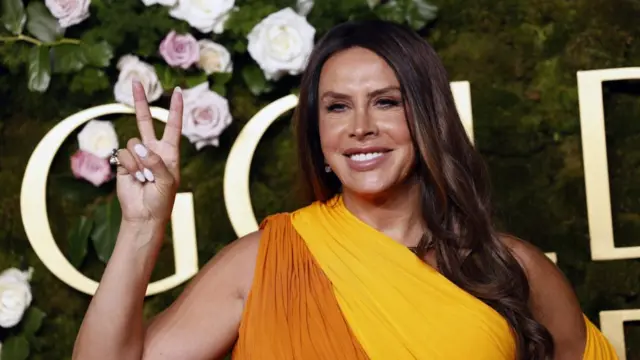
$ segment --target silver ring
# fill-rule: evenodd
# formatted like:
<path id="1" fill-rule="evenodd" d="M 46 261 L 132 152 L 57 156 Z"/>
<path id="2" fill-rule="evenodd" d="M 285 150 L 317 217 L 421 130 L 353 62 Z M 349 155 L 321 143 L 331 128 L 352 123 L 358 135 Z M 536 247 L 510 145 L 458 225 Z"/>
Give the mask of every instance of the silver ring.
<path id="1" fill-rule="evenodd" d="M 118 149 L 114 149 L 113 148 L 112 153 L 109 159 L 109 163 L 114 166 L 119 166 L 121 165 L 120 161 L 118 157 Z"/>

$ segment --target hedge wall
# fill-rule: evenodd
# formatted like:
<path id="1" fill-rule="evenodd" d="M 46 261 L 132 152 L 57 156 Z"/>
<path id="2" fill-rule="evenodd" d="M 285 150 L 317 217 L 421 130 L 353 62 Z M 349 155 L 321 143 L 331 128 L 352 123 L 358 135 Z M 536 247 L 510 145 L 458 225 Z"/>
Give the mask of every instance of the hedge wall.
<path id="1" fill-rule="evenodd" d="M 453 80 L 469 80 L 471 87 L 476 144 L 490 165 L 494 187 L 497 223 L 504 229 L 558 254 L 559 265 L 576 289 L 585 313 L 597 324 L 599 310 L 640 308 L 640 260 L 591 262 L 581 148 L 576 72 L 580 70 L 640 66 L 640 4 L 631 0 L 433 0 L 439 9 L 437 19 L 421 32 L 438 50 Z M 69 359 L 75 336 L 90 298 L 59 281 L 41 264 L 29 245 L 21 222 L 19 197 L 22 176 L 30 154 L 43 135 L 64 117 L 90 106 L 113 102 L 112 84 L 117 74 L 108 68 L 98 80 L 93 69 L 54 78 L 45 94 L 28 91 L 26 67 L 21 62 L 27 43 L 0 44 L 0 268 L 31 265 L 35 270 L 32 282 L 35 305 L 47 314 L 31 346 L 32 359 Z M 240 129 L 259 108 L 295 89 L 299 78 L 287 77 L 274 84 L 273 90 L 255 97 L 237 72 L 225 86 L 235 122 L 222 136 L 220 146 L 197 151 L 186 139 L 182 144 L 183 178 L 182 191 L 194 194 L 199 258 L 202 265 L 235 236 L 226 214 L 222 191 L 222 179 L 226 156 Z M 617 246 L 639 245 L 640 221 L 640 82 L 627 81 L 604 84 L 607 127 L 607 143 L 615 233 Z M 94 1 L 93 16 L 109 26 L 95 30 L 95 36 L 110 41 L 116 57 L 131 52 L 152 56 L 162 37 L 173 28 L 186 30 L 188 25 L 167 16 L 165 7 L 146 8 L 137 0 Z M 253 162 L 251 189 L 254 208 L 259 219 L 270 213 L 295 209 L 299 204 L 291 195 L 293 151 L 289 119 L 285 118 L 274 125 L 260 143 Z M 74 223 L 113 192 L 113 182 L 99 188 L 73 178 L 69 168 L 69 157 L 77 147 L 74 133 L 57 154 L 48 182 L 48 209 L 54 235 L 63 251 L 68 252 L 67 238 Z M 320 35 L 332 25 L 366 9 L 365 0 L 318 0 L 308 17 Z M 237 1 L 238 5 L 251 23 L 273 10 L 295 5 L 295 1 Z M 640 326 L 631 322 L 625 326 L 628 359 L 640 359 Z M 181 287 L 147 300 L 144 312 L 149 316 L 169 305 L 181 291 Z M 122 143 L 135 134 L 135 125 L 130 116 L 112 117 Z M 91 250 L 79 269 L 96 280 L 105 267 Z M 165 245 L 154 279 L 173 272 L 170 247 Z M 242 51 L 233 54 L 236 68 L 252 62 Z M 223 34 L 222 38 L 232 42 L 237 34 Z M 165 97 L 159 105 L 168 105 Z"/>

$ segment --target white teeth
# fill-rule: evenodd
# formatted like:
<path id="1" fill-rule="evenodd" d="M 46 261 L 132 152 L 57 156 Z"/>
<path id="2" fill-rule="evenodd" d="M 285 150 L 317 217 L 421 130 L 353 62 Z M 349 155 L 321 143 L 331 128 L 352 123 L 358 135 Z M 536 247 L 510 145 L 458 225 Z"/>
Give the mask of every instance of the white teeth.
<path id="1" fill-rule="evenodd" d="M 371 153 L 360 153 L 351 155 L 350 158 L 355 161 L 366 161 L 374 159 L 383 155 L 383 153 L 378 152 L 375 152 Z"/>

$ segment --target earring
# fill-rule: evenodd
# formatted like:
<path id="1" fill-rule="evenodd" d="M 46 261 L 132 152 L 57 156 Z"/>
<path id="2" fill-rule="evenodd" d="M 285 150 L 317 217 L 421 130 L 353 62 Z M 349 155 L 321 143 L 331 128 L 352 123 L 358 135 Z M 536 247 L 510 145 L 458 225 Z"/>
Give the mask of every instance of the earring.
<path id="1" fill-rule="evenodd" d="M 325 171 L 326 173 L 330 173 L 331 171 L 331 167 L 329 165 L 325 165 Z"/>

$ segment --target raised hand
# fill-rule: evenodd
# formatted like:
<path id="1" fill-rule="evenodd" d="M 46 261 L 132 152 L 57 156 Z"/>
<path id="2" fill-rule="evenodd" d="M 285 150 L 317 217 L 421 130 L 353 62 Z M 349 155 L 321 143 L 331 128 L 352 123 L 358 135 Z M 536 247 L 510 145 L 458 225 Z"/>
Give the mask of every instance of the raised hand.
<path id="1" fill-rule="evenodd" d="M 133 138 L 128 141 L 126 149 L 120 149 L 117 154 L 120 165 L 117 170 L 117 194 L 122 209 L 123 221 L 134 223 L 166 223 L 170 218 L 176 192 L 180 181 L 179 164 L 179 145 L 181 137 L 183 106 L 182 94 L 179 88 L 174 89 L 171 101 L 169 118 L 162 139 L 158 140 L 155 135 L 152 119 L 143 86 L 138 82 L 134 80 L 132 89 L 135 103 L 135 111 L 140 138 Z"/>

